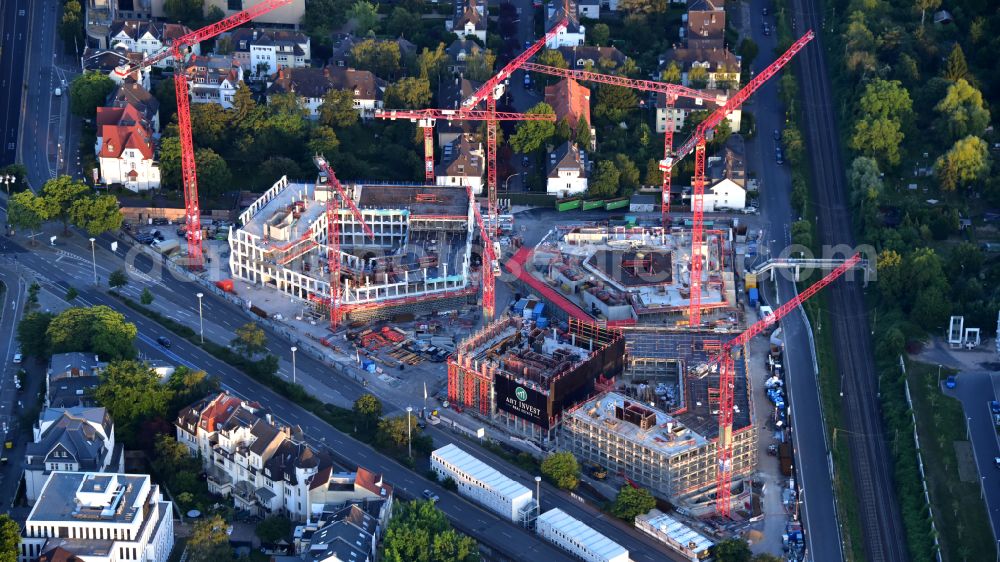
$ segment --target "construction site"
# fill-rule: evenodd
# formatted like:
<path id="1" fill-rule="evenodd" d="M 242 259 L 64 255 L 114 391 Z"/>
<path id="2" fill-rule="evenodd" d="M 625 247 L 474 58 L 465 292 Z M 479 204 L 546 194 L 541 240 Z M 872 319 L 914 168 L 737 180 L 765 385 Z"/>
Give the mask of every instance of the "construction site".
<path id="1" fill-rule="evenodd" d="M 686 325 L 691 304 L 692 254 L 692 231 L 683 227 L 603 226 L 568 226 L 553 228 L 534 249 L 522 249 L 511 259 L 518 278 L 528 288 L 552 301 L 567 302 L 594 321 L 602 321 L 614 325 L 650 324 L 655 325 Z M 704 265 L 701 271 L 700 304 L 704 322 L 713 327 L 733 327 L 737 323 L 735 274 L 733 264 L 732 235 L 726 230 L 705 230 L 699 259 Z M 553 298 L 553 292 L 562 298 Z"/>
<path id="2" fill-rule="evenodd" d="M 349 208 L 338 209 L 339 229 L 340 306 L 350 322 L 389 318 L 394 315 L 458 308 L 477 292 L 480 276 L 472 268 L 473 232 L 473 198 L 465 188 L 428 186 L 374 185 L 359 183 L 344 185 L 345 195 L 354 202 L 364 222 L 357 220 Z M 331 297 L 331 254 L 328 204 L 334 195 L 329 176 L 322 170 L 313 184 L 291 183 L 283 177 L 241 214 L 237 226 L 230 231 L 230 267 L 233 277 L 313 303 L 315 312 L 327 314 Z"/>

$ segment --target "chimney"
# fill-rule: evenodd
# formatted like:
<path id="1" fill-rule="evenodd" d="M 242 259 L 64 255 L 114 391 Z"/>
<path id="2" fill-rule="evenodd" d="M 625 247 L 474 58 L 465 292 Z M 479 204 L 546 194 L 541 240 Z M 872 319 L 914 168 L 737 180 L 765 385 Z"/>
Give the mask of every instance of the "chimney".
<path id="1" fill-rule="evenodd" d="M 252 38 L 255 42 L 257 40 L 258 36 L 258 32 L 255 28 L 252 33 Z"/>
<path id="2" fill-rule="evenodd" d="M 278 73 L 278 79 L 280 80 L 284 78 L 284 70 L 283 68 L 279 68 Z"/>
<path id="3" fill-rule="evenodd" d="M 324 66 L 323 71 L 323 76 L 328 79 L 330 78 L 330 71 L 328 66 Z"/>

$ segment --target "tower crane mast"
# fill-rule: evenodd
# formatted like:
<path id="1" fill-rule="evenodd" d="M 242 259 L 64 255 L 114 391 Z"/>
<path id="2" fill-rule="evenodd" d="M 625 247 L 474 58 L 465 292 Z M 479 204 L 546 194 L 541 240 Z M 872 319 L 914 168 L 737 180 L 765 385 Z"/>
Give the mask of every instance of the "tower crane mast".
<path id="1" fill-rule="evenodd" d="M 751 339 L 779 321 L 815 294 L 861 262 L 861 254 L 855 254 L 820 280 L 777 308 L 773 313 L 755 323 L 738 336 L 724 343 L 719 352 L 699 368 L 701 374 L 707 374 L 711 366 L 719 366 L 719 427 L 717 452 L 716 514 L 727 518 L 730 514 L 731 501 L 733 442 L 732 442 L 734 407 L 735 362 L 732 356 L 733 349 L 746 345 Z"/>

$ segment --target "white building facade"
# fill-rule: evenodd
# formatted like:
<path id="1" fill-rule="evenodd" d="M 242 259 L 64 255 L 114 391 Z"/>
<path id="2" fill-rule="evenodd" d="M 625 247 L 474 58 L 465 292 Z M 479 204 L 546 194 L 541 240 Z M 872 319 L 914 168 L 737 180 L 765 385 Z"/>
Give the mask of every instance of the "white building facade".
<path id="1" fill-rule="evenodd" d="M 607 537 L 567 514 L 559 508 L 548 510 L 536 519 L 536 531 L 539 536 L 587 562 L 629 562 L 629 554 L 627 550 Z"/>
<path id="2" fill-rule="evenodd" d="M 18 562 L 32 562 L 41 556 L 89 562 L 166 562 L 174 543 L 174 530 L 172 514 L 172 502 L 164 500 L 158 486 L 152 483 L 150 476 L 136 474 L 55 472 L 50 475 L 26 521 L 18 554 Z"/>
<path id="3" fill-rule="evenodd" d="M 550 154 L 550 160 L 546 186 L 546 193 L 561 197 L 578 195 L 586 192 L 588 186 L 587 167 L 585 157 L 576 145 L 567 141 L 561 148 Z"/>
<path id="4" fill-rule="evenodd" d="M 531 491 L 526 487 L 502 474 L 453 444 L 449 444 L 432 452 L 430 460 L 431 470 L 435 472 L 439 479 L 451 478 L 455 481 L 459 493 L 475 501 L 484 507 L 514 522 L 521 522 L 534 511 L 535 505 Z"/>
<path id="5" fill-rule="evenodd" d="M 727 210 L 743 210 L 746 206 L 746 190 L 731 180 L 729 179 L 724 179 L 707 189 L 704 198 L 704 211 L 709 212 L 713 212 Z"/>

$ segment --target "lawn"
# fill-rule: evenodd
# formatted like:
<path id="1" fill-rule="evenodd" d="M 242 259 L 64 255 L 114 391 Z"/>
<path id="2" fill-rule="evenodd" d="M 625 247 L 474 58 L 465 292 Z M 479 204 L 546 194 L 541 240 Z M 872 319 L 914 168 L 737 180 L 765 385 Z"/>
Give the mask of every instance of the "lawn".
<path id="1" fill-rule="evenodd" d="M 997 556 L 979 483 L 960 481 L 957 457 L 954 442 L 967 440 L 965 419 L 960 402 L 942 394 L 937 384 L 938 366 L 909 361 L 907 377 L 916 415 L 922 455 L 943 556 L 946 561 L 994 560 Z"/>

